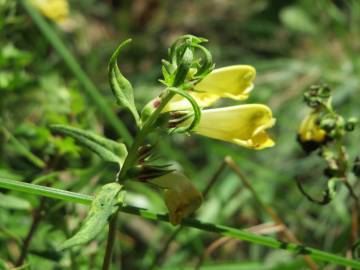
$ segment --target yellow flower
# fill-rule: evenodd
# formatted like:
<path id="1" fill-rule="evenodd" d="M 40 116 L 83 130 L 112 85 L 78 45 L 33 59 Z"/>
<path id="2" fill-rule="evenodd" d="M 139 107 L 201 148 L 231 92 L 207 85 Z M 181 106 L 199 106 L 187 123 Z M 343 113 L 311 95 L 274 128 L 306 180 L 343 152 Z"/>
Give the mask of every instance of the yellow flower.
<path id="1" fill-rule="evenodd" d="M 211 72 L 194 87 L 194 91 L 188 91 L 194 98 L 196 100 L 200 107 L 208 107 L 220 98 L 229 98 L 237 100 L 242 100 L 247 99 L 253 87 L 253 82 L 255 78 L 256 72 L 252 66 L 246 65 L 235 65 L 222 68 L 216 69 Z M 190 103 L 184 98 L 178 95 L 176 95 L 168 104 L 163 111 L 170 111 L 187 109 L 191 107 Z"/>
<path id="2" fill-rule="evenodd" d="M 270 108 L 261 104 L 246 104 L 241 105 L 212 109 L 202 109 L 200 122 L 192 131 L 198 134 L 216 139 L 230 142 L 251 149 L 262 149 L 274 146 L 274 142 L 265 131 L 275 124 L 275 120 L 272 116 L 272 112 Z M 188 91 L 201 108 L 206 108 L 221 98 L 229 98 L 237 100 L 243 100 L 247 98 L 252 90 L 256 72 L 252 66 L 244 65 L 235 65 L 232 66 L 216 69 L 203 78 L 199 83 L 194 86 L 194 91 Z M 188 100 L 179 95 L 175 95 L 173 99 L 164 107 L 163 112 L 176 111 L 182 111 L 186 114 L 192 107 Z M 184 114 L 173 114 L 172 124 L 171 127 L 184 127 L 189 126 L 194 117 L 189 117 L 187 120 L 183 121 Z M 145 107 L 143 115 L 150 114 L 161 102 L 161 98 L 156 98 Z M 175 117 L 179 117 L 178 121 Z"/>
<path id="3" fill-rule="evenodd" d="M 271 108 L 261 104 L 246 104 L 244 105 L 232 106 L 220 108 L 202 110 L 202 113 L 200 121 L 193 131 L 198 134 L 220 140 L 231 142 L 247 148 L 256 149 L 258 150 L 274 146 L 274 142 L 265 131 L 266 129 L 271 127 L 275 124 L 275 120 L 272 116 Z M 180 124 L 184 126 L 188 125 L 192 119 L 190 119 Z"/>
<path id="4" fill-rule="evenodd" d="M 178 172 L 172 172 L 165 175 L 154 179 L 149 182 L 155 185 L 164 189 L 164 197 L 165 203 L 169 211 L 169 215 L 170 221 L 174 226 L 180 223 L 184 217 L 187 217 L 193 213 L 199 208 L 201 204 L 203 199 L 202 195 L 188 179 L 187 177 L 182 174 Z"/>
<path id="5" fill-rule="evenodd" d="M 262 149 L 272 147 L 274 143 L 265 130 L 273 126 L 275 122 L 270 108 L 264 105 L 258 104 L 249 104 L 213 109 L 203 109 L 201 115 L 200 121 L 193 131 L 201 135 L 237 144 L 247 148 L 256 149 Z M 190 91 L 190 93 L 197 102 L 200 107 L 207 107 L 216 101 L 221 98 L 229 98 L 237 100 L 242 100 L 247 98 L 252 90 L 256 72 L 253 67 L 245 65 L 237 65 L 216 69 L 195 85 L 194 89 L 201 92 Z M 188 110 L 192 107 L 187 100 L 179 96 L 175 96 L 168 104 L 164 111 Z M 186 126 L 190 124 L 192 117 L 179 125 L 180 126 Z"/>
<path id="6" fill-rule="evenodd" d="M 326 138 L 326 132 L 319 127 L 316 123 L 317 117 L 318 119 L 318 114 L 315 112 L 308 114 L 304 119 L 301 124 L 298 132 L 299 140 L 302 142 L 306 142 L 311 141 L 319 143 L 323 142 Z"/>
<path id="7" fill-rule="evenodd" d="M 37 8 L 39 9 L 39 10 L 43 15 L 56 22 L 59 23 L 63 21 L 68 18 L 69 12 L 69 8 L 68 1 L 66 0 L 32 0 L 33 5 Z"/>
<path id="8" fill-rule="evenodd" d="M 324 130 L 319 127 L 316 122 L 319 115 L 318 112 L 312 112 L 306 116 L 302 122 L 298 131 L 298 137 L 297 135 L 298 140 L 302 147 L 306 152 L 311 152 L 315 150 L 321 145 L 325 143 L 329 140 L 329 138 Z"/>

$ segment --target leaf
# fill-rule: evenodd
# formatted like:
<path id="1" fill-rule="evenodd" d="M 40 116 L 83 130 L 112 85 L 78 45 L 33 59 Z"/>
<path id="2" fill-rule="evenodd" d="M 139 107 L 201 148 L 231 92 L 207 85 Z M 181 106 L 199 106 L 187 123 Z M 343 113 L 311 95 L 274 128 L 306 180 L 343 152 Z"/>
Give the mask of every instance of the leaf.
<path id="1" fill-rule="evenodd" d="M 107 224 L 109 219 L 118 209 L 119 205 L 123 203 L 123 197 L 124 193 L 120 192 L 122 188 L 122 185 L 115 183 L 111 183 L 103 186 L 92 202 L 90 210 L 79 231 L 72 237 L 59 246 L 58 250 L 62 250 L 70 248 L 74 246 L 86 244 L 100 234 L 103 229 Z"/>
<path id="2" fill-rule="evenodd" d="M 31 206 L 31 204 L 27 201 L 21 198 L 15 197 L 16 196 L 1 194 L 0 192 L 0 208 L 10 209 L 15 210 L 30 210 Z"/>
<path id="3" fill-rule="evenodd" d="M 109 80 L 112 91 L 119 105 L 124 107 L 128 109 L 133 115 L 135 119 L 138 126 L 140 126 L 140 118 L 137 110 L 135 105 L 132 85 L 121 73 L 117 64 L 117 59 L 120 53 L 122 48 L 130 42 L 131 42 L 131 38 L 121 43 L 115 51 L 111 57 L 108 66 Z"/>
<path id="4" fill-rule="evenodd" d="M 63 125 L 52 125 L 51 129 L 60 133 L 65 134 L 72 137 L 106 161 L 118 163 L 121 167 L 127 155 L 127 151 L 126 147 L 123 143 L 119 143 L 113 140 L 108 139 L 89 131 L 84 130 Z"/>

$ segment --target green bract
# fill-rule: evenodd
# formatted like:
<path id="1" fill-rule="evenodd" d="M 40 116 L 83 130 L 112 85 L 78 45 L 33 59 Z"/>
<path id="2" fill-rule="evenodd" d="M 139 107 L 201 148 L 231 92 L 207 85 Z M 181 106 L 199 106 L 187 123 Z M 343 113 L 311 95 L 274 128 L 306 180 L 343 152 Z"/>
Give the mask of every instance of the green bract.
<path id="1" fill-rule="evenodd" d="M 168 60 L 162 60 L 162 71 L 164 79 L 159 81 L 169 87 L 174 87 L 191 88 L 193 84 L 200 80 L 214 68 L 214 66 L 211 54 L 208 49 L 200 44 L 204 43 L 208 40 L 190 35 L 184 35 L 177 39 L 168 51 Z"/>
<path id="2" fill-rule="evenodd" d="M 140 118 L 134 102 L 133 88 L 131 84 L 122 74 L 117 64 L 117 59 L 121 51 L 124 46 L 131 42 L 131 38 L 121 43 L 115 51 L 111 57 L 108 66 L 109 80 L 112 91 L 119 105 L 124 107 L 128 109 L 132 114 L 138 126 L 140 126 Z"/>
<path id="3" fill-rule="evenodd" d="M 180 132 L 178 133 L 184 132 L 188 132 L 192 130 L 199 122 L 201 117 L 201 110 L 198 104 L 194 98 L 187 92 L 181 89 L 175 88 L 169 88 L 169 91 L 171 91 L 187 99 L 190 103 L 192 107 L 193 111 L 193 119 L 190 125 L 186 127 L 178 127 L 171 130 L 171 132 Z"/>

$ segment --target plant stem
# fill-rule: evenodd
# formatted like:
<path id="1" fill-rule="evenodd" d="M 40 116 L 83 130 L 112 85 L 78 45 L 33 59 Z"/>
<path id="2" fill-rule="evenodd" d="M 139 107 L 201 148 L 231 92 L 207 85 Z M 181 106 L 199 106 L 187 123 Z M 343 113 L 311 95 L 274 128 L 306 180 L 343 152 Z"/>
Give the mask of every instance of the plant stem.
<path id="1" fill-rule="evenodd" d="M 37 230 L 44 215 L 43 214 L 46 204 L 46 197 L 41 197 L 39 206 L 33 211 L 33 216 L 31 225 L 27 235 L 26 235 L 25 239 L 22 244 L 21 253 L 15 265 L 16 266 L 21 266 L 26 258 L 28 253 L 29 248 L 31 244 L 31 242 Z M 59 172 L 55 172 L 47 173 L 51 170 L 49 166 L 47 166 L 47 168 L 43 170 L 43 175 L 39 177 L 38 177 L 31 182 L 33 184 L 37 184 L 42 183 L 49 180 L 55 176 L 57 176 Z M 52 165 L 56 164 L 58 159 L 56 157 L 55 160 L 55 164 L 53 163 Z"/>
<path id="2" fill-rule="evenodd" d="M 129 153 L 125 160 L 122 168 L 118 178 L 118 182 L 122 182 L 126 176 L 127 171 L 133 166 L 136 161 L 138 154 L 138 149 L 144 141 L 149 132 L 153 129 L 153 125 L 154 125 L 159 115 L 168 102 L 174 97 L 175 93 L 165 90 L 164 96 L 162 98 L 160 105 L 156 109 L 149 117 L 146 121 L 141 129 L 136 136 L 130 148 Z"/>
<path id="3" fill-rule="evenodd" d="M 351 208 L 351 228 L 349 240 L 348 257 L 352 259 L 352 249 L 355 242 L 357 241 L 358 237 L 359 219 L 360 203 L 359 198 L 354 191 L 354 189 L 349 182 L 347 178 L 344 178 L 344 183 L 347 188 L 349 193 L 353 200 L 353 205 Z M 347 270 L 351 269 L 348 266 Z"/>
<path id="4" fill-rule="evenodd" d="M 85 93 L 98 108 L 108 122 L 115 130 L 125 143 L 130 144 L 132 140 L 132 138 L 129 132 L 122 122 L 116 116 L 112 111 L 110 107 L 99 91 L 78 63 L 75 58 L 67 48 L 63 42 L 56 33 L 56 32 L 46 20 L 46 19 L 35 10 L 28 0 L 19 0 L 20 3 L 33 20 L 44 36 L 61 57 L 70 70 L 72 72 L 82 85 Z"/>
<path id="5" fill-rule="evenodd" d="M 336 265 L 349 266 L 355 269 L 360 269 L 360 261 L 348 259 L 331 253 L 308 247 L 303 245 L 283 242 L 269 237 L 258 235 L 242 230 L 221 225 L 203 222 L 190 218 L 185 218 L 182 223 L 182 225 L 197 229 L 222 235 L 276 249 L 281 249 L 286 250 L 297 255 L 308 255 L 316 260 L 334 264 Z M 25 183 L 18 181 L 0 178 L 0 188 L 5 188 L 18 191 L 64 200 L 64 201 L 80 203 L 87 205 L 91 204 L 93 197 L 91 196 L 49 187 Z M 129 206 L 122 206 L 118 211 L 139 216 L 152 220 L 169 222 L 169 217 L 166 215 L 135 207 Z"/>
<path id="6" fill-rule="evenodd" d="M 35 210 L 33 214 L 33 218 L 31 226 L 28 233 L 23 242 L 22 248 L 21 249 L 21 253 L 16 263 L 15 264 L 16 268 L 22 265 L 27 255 L 31 240 L 33 237 L 40 223 L 41 219 L 43 213 L 42 213 L 45 207 L 46 198 L 42 197 L 40 201 L 40 205 Z"/>
<path id="7" fill-rule="evenodd" d="M 107 242 L 104 259 L 103 261 L 102 270 L 106 270 L 110 268 L 113 248 L 115 241 L 116 236 L 117 218 L 117 214 L 115 214 L 111 219 L 109 223 L 109 230 L 108 235 Z"/>
<path id="8" fill-rule="evenodd" d="M 162 110 L 175 94 L 175 93 L 165 90 L 164 96 L 162 98 L 160 105 L 156 109 L 149 117 L 144 124 L 144 125 L 137 134 L 131 146 L 127 157 L 126 158 L 119 174 L 116 181 L 119 182 L 123 182 L 126 178 L 127 171 L 135 164 L 138 156 L 138 149 L 143 143 L 148 134 L 152 130 L 155 123 L 158 117 Z M 109 223 L 109 230 L 106 247 L 102 270 L 108 270 L 110 266 L 111 262 L 112 253 L 116 231 L 116 227 L 118 214 L 118 210 L 113 216 Z"/>
<path id="9" fill-rule="evenodd" d="M 355 206 L 358 211 L 359 211 L 360 207 L 360 203 L 359 198 L 354 191 L 353 187 L 351 185 L 347 179 L 346 177 L 343 181 L 345 185 L 348 190 L 350 195 L 354 201 Z"/>

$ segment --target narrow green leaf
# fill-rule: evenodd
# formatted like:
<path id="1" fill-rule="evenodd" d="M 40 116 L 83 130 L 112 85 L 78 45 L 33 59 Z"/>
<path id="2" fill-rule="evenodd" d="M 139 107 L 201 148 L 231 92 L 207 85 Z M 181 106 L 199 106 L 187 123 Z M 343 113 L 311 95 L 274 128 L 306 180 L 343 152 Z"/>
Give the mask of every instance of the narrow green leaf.
<path id="1" fill-rule="evenodd" d="M 103 186 L 92 202 L 90 210 L 79 231 L 72 237 L 59 246 L 58 250 L 63 250 L 74 246 L 81 245 L 85 244 L 94 239 L 103 229 L 107 224 L 110 217 L 116 212 L 120 205 L 123 201 L 123 193 L 121 193 L 122 185 L 115 183 L 111 183 Z"/>
<path id="2" fill-rule="evenodd" d="M 109 139 L 105 138 L 90 131 L 86 131 L 84 130 L 63 125 L 52 125 L 51 129 L 57 132 L 65 134 L 71 136 L 83 145 L 88 148 L 99 156 L 106 161 L 118 163 L 121 167 L 127 155 L 127 150 L 125 145 Z"/>
<path id="3" fill-rule="evenodd" d="M 123 47 L 129 43 L 132 39 L 128 39 L 121 43 L 115 51 L 111 57 L 108 66 L 109 80 L 112 91 L 119 105 L 124 107 L 128 109 L 133 115 L 135 119 L 138 126 L 140 126 L 140 118 L 137 110 L 135 105 L 132 85 L 121 73 L 117 64 L 117 59 Z"/>

